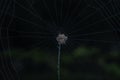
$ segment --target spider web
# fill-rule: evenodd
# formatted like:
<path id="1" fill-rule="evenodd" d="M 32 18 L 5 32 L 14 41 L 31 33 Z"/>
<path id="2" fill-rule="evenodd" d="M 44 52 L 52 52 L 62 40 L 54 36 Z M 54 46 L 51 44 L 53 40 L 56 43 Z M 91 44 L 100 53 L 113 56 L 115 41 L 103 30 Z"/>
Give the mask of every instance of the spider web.
<path id="1" fill-rule="evenodd" d="M 119 40 L 120 24 L 119 25 L 120 18 L 119 20 L 120 14 L 120 5 L 119 7 L 120 1 L 118 0 L 95 0 L 91 1 L 85 0 L 10 0 L 12 1 L 6 0 L 1 0 L 0 3 L 0 24 L 1 56 L 1 64 L 0 75 L 1 73 L 3 79 L 1 80 L 16 80 L 20 79 L 18 74 L 14 74 L 18 72 L 15 68 L 11 54 L 11 50 L 15 48 L 20 48 L 29 50 L 35 48 L 40 47 L 41 50 L 55 51 L 57 44 L 56 37 L 59 33 L 63 33 L 67 35 L 68 36 L 68 40 L 66 44 L 66 45 L 63 46 L 64 50 L 73 50 L 78 47 L 82 45 L 91 45 L 108 48 L 114 45 L 118 45 L 119 47 L 120 38 Z M 8 49 L 10 63 L 9 64 L 4 52 Z"/>

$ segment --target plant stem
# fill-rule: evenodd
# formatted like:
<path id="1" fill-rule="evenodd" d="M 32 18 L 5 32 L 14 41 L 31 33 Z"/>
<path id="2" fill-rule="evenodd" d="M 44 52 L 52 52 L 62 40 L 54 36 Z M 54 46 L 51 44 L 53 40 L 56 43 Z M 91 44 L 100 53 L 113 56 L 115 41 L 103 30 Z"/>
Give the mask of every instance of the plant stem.
<path id="1" fill-rule="evenodd" d="M 59 44 L 58 49 L 58 61 L 57 68 L 58 76 L 58 80 L 60 80 L 60 60 L 61 56 L 60 58 L 61 54 L 61 44 Z"/>

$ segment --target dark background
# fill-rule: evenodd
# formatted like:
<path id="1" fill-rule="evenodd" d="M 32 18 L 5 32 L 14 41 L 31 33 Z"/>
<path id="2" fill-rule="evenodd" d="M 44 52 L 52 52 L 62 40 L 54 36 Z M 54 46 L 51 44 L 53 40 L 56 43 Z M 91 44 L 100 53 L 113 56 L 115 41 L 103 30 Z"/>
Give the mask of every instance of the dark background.
<path id="1" fill-rule="evenodd" d="M 62 45 L 61 54 L 61 80 L 120 80 L 120 66 L 119 62 L 120 50 L 119 51 L 120 45 L 120 38 L 119 34 L 120 30 L 120 18 L 119 20 L 120 14 L 120 5 L 119 7 L 120 1 L 118 0 L 0 0 L 0 42 L 1 40 L 0 47 L 0 80 L 57 80 L 57 62 L 58 44 L 56 38 L 59 33 L 62 33 L 69 37 L 65 45 Z"/>

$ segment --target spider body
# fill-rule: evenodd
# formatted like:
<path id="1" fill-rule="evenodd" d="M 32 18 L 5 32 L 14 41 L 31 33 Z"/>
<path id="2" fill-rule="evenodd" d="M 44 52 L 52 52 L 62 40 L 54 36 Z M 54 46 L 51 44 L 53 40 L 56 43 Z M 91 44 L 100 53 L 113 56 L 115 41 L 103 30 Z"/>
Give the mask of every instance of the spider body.
<path id="1" fill-rule="evenodd" d="M 59 45 L 64 44 L 65 44 L 68 38 L 68 37 L 64 35 L 66 34 L 62 34 L 60 32 L 56 38 L 57 41 Z"/>

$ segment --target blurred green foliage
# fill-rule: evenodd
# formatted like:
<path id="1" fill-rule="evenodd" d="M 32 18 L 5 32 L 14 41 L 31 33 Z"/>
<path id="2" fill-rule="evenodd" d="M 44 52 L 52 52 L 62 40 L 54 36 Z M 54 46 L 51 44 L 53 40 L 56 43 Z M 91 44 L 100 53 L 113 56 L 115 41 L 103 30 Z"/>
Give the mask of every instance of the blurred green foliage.
<path id="1" fill-rule="evenodd" d="M 100 48 L 92 47 L 81 46 L 76 49 L 71 53 L 66 53 L 62 52 L 61 57 L 61 76 L 62 80 L 119 80 L 120 78 L 120 69 L 119 58 L 120 52 L 112 50 L 104 53 Z M 8 56 L 8 54 L 11 54 L 14 59 L 14 60 L 18 61 L 22 64 L 23 68 L 18 72 L 23 73 L 21 74 L 22 80 L 32 80 L 36 79 L 37 80 L 41 79 L 44 80 L 56 80 L 57 74 L 57 51 L 56 54 L 49 54 L 45 52 L 44 52 L 38 48 L 32 50 L 28 50 L 14 49 L 9 52 L 6 51 L 6 56 Z M 17 65 L 16 62 L 15 65 Z"/>

